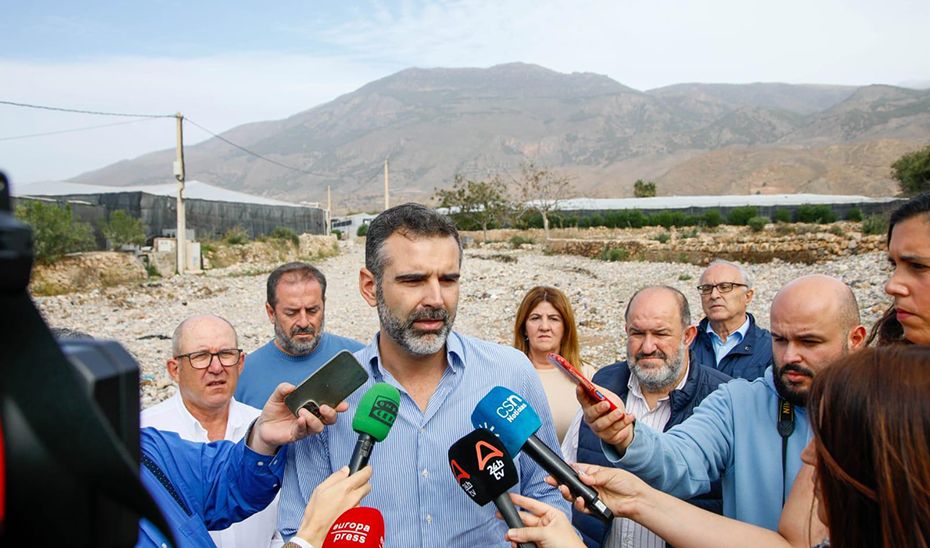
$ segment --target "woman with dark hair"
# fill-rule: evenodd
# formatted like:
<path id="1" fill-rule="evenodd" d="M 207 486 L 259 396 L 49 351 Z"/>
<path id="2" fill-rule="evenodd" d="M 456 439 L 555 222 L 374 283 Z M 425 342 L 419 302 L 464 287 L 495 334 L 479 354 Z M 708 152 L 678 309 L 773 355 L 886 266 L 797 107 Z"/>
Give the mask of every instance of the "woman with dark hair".
<path id="1" fill-rule="evenodd" d="M 892 272 L 884 291 L 894 298 L 894 304 L 873 327 L 868 340 L 869 345 L 874 341 L 880 346 L 892 344 L 909 344 L 930 345 L 930 191 L 913 198 L 896 209 L 890 217 L 887 237 L 888 257 Z"/>
<path id="2" fill-rule="evenodd" d="M 580 407 L 575 396 L 575 385 L 560 371 L 547 360 L 547 354 L 553 352 L 562 356 L 585 377 L 590 378 L 593 371 L 581 362 L 576 324 L 570 303 L 564 293 L 554 287 L 536 286 L 529 290 L 519 306 L 514 323 L 514 347 L 525 353 L 540 376 L 552 414 L 557 436 L 560 443 Z"/>
<path id="3" fill-rule="evenodd" d="M 930 348 L 913 346 L 868 349 L 852 354 L 816 375 L 808 402 L 813 438 L 801 458 L 814 467 L 814 494 L 818 500 L 817 515 L 829 530 L 829 540 L 822 543 L 836 548 L 881 547 L 930 547 L 930 406 L 926 402 L 930 389 Z M 820 539 L 802 538 L 790 542 L 778 533 L 710 513 L 653 489 L 630 473 L 617 469 L 583 465 L 582 481 L 596 488 L 602 501 L 617 515 L 634 519 L 677 547 L 763 547 L 810 546 Z M 564 514 L 538 502 L 514 495 L 513 500 L 529 512 L 523 515 L 527 527 L 508 531 L 507 539 L 514 542 L 536 542 L 540 548 L 582 546 Z M 810 493 L 797 481 L 782 514 L 781 527 L 796 529 L 799 522 L 806 523 L 811 506 Z M 584 509 L 576 500 L 576 509 Z"/>

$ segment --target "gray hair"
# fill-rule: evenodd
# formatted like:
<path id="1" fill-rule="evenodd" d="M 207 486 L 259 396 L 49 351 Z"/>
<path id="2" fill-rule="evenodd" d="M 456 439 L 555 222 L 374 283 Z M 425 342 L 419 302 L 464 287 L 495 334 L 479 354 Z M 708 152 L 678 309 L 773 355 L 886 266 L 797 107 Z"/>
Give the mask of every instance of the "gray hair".
<path id="1" fill-rule="evenodd" d="M 721 259 L 714 259 L 707 267 L 705 271 L 716 265 L 723 265 L 731 267 L 738 271 L 742 279 L 742 283 L 746 284 L 747 288 L 750 289 L 753 287 L 752 280 L 745 268 L 739 264 L 734 262 Z"/>
<path id="2" fill-rule="evenodd" d="M 204 315 L 199 315 L 191 316 L 182 321 L 175 329 L 172 336 L 172 356 L 175 357 L 181 353 L 181 341 L 188 323 L 192 321 L 207 318 L 214 318 L 220 320 L 228 325 L 234 334 L 235 344 L 238 348 L 238 335 L 233 325 L 226 319 L 217 315 L 209 314 Z"/>

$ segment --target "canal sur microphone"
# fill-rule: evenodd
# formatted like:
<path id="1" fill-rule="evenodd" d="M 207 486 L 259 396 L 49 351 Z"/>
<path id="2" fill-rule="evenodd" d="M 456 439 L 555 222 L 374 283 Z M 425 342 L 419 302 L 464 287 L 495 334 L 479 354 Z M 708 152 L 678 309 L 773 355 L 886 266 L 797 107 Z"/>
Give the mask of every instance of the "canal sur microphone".
<path id="1" fill-rule="evenodd" d="M 542 424 L 538 415 L 526 400 L 509 389 L 498 386 L 493 388 L 477 405 L 471 416 L 473 426 L 489 430 L 498 436 L 509 454 L 515 455 L 522 450 L 535 461 L 555 479 L 558 484 L 567 486 L 573 498 L 582 497 L 586 507 L 590 512 L 608 524 L 613 520 L 613 513 L 599 498 L 595 490 L 581 481 L 577 473 L 553 451 L 535 435 Z"/>
<path id="2" fill-rule="evenodd" d="M 352 426 L 353 430 L 359 434 L 358 440 L 349 463 L 349 475 L 353 474 L 368 464 L 375 442 L 382 442 L 387 436 L 396 418 L 400 400 L 400 395 L 397 389 L 389 384 L 383 382 L 374 384 L 361 398 L 354 416 Z"/>

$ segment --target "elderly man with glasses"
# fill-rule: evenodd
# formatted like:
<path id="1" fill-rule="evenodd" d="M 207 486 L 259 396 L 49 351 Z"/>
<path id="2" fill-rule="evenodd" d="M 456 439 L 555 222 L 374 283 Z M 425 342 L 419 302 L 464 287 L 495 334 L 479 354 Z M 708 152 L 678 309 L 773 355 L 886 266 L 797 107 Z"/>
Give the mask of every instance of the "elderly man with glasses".
<path id="1" fill-rule="evenodd" d="M 695 361 L 703 365 L 715 368 L 731 377 L 751 380 L 761 377 L 773 360 L 771 332 L 757 326 L 754 316 L 746 311 L 752 300 L 754 292 L 747 272 L 739 264 L 715 259 L 701 275 L 698 287 L 705 316 L 698 326 L 697 335 L 691 345 Z"/>
<path id="2" fill-rule="evenodd" d="M 261 414 L 261 410 L 236 401 L 233 397 L 246 356 L 238 346 L 237 332 L 228 321 L 218 316 L 206 315 L 187 318 L 176 327 L 172 340 L 172 357 L 165 363 L 168 374 L 179 385 L 176 394 L 171 398 L 142 412 L 140 425 L 177 433 L 183 439 L 199 442 L 222 440 L 237 441 L 244 436 L 253 420 Z M 243 521 L 220 531 L 211 531 L 210 536 L 219 548 L 280 546 L 283 542 L 276 531 L 277 497 L 267 508 Z"/>

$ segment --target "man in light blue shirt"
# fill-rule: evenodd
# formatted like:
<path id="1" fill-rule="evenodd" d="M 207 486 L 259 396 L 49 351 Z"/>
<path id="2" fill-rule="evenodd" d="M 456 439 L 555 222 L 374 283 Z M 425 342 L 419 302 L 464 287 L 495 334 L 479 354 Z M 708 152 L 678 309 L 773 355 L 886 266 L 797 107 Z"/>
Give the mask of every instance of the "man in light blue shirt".
<path id="1" fill-rule="evenodd" d="M 372 378 L 348 399 L 351 411 L 373 382 L 388 382 L 402 393 L 398 416 L 387 438 L 375 447 L 370 463 L 374 470 L 372 490 L 365 503 L 384 513 L 387 545 L 399 547 L 461 547 L 510 546 L 504 539 L 506 524 L 494 518 L 494 506 L 478 507 L 458 486 L 448 465 L 447 450 L 455 441 L 474 430 L 469 419 L 476 404 L 493 386 L 502 385 L 525 397 L 542 418 L 543 426 L 536 434 L 556 453 L 559 449 L 542 386 L 526 356 L 514 349 L 451 332 L 457 309 L 462 251 L 458 232 L 448 219 L 418 204 L 406 204 L 385 211 L 370 224 L 366 245 L 366 266 L 360 271 L 360 291 L 367 302 L 378 310 L 381 329 L 368 346 L 355 354 Z M 340 422 L 319 436 L 294 444 L 289 455 L 279 509 L 279 529 L 286 538 L 294 533 L 313 487 L 349 461 L 358 437 L 347 420 Z M 520 479 L 515 491 L 546 502 L 568 514 L 569 507 L 556 490 L 544 483 L 545 472 L 525 455 L 515 457 Z"/>
<path id="2" fill-rule="evenodd" d="M 696 361 L 705 366 L 715 368 L 729 376 L 751 380 L 761 377 L 766 368 L 772 363 L 772 342 L 770 332 L 757 325 L 754 316 L 746 311 L 754 296 L 752 282 L 746 270 L 738 264 L 721 260 L 714 260 L 701 276 L 698 288 L 705 317 L 698 325 L 698 333 L 691 346 Z"/>
<path id="3" fill-rule="evenodd" d="M 823 368 L 864 345 L 866 330 L 859 322 L 858 306 L 851 290 L 838 279 L 813 274 L 789 282 L 777 294 L 771 307 L 774 365 L 767 369 L 764 376 L 751 382 L 741 379 L 725 384 L 702 401 L 692 416 L 663 434 L 621 416 L 623 408 L 611 413 L 595 401 L 582 401 L 586 421 L 599 438 L 606 457 L 616 466 L 632 472 L 656 488 L 681 498 L 688 498 L 706 492 L 714 479 L 723 481 L 723 515 L 776 530 L 784 501 L 801 466 L 800 454 L 811 436 L 805 406 L 813 377 Z"/>
<path id="4" fill-rule="evenodd" d="M 324 332 L 326 279 L 322 272 L 310 264 L 299 262 L 292 262 L 280 266 L 269 275 L 266 286 L 266 314 L 274 327 L 275 338 L 249 355 L 239 379 L 235 395 L 237 401 L 259 408 L 264 404 L 279 383 L 284 382 L 298 385 L 341 350 L 358 351 L 363 345 L 357 341 Z"/>

